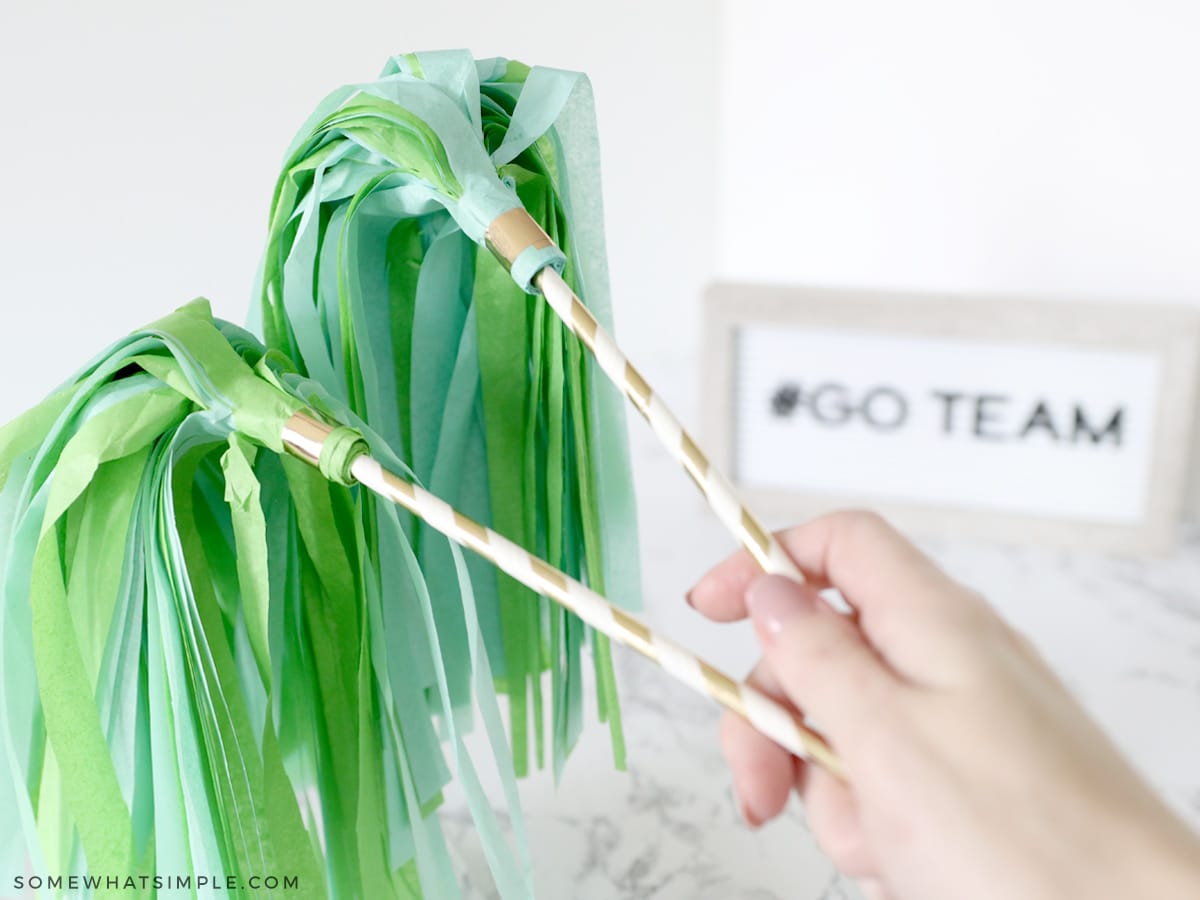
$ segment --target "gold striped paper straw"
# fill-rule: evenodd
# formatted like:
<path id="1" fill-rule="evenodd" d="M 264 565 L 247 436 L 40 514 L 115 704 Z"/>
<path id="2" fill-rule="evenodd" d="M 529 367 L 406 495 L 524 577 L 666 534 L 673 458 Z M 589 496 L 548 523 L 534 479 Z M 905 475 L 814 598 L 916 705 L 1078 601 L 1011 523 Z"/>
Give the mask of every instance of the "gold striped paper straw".
<path id="1" fill-rule="evenodd" d="M 552 266 L 546 266 L 534 277 L 534 284 L 559 318 L 593 355 L 602 371 L 629 399 L 650 425 L 668 451 L 679 461 L 705 496 L 710 507 L 720 520 L 767 573 L 783 575 L 800 582 L 805 580 L 799 569 L 774 537 L 742 502 L 730 480 L 713 465 L 676 417 L 622 352 L 614 340 Z M 517 207 L 497 216 L 486 232 L 487 245 L 502 263 L 510 268 L 526 250 L 543 250 L 554 245 L 550 238 L 523 208 Z"/>
<path id="2" fill-rule="evenodd" d="M 806 726 L 796 713 L 749 684 L 732 679 L 679 644 L 653 632 L 650 628 L 594 591 L 499 534 L 457 512 L 443 500 L 382 467 L 374 458 L 364 452 L 350 462 L 350 474 L 366 489 L 401 506 L 461 546 L 465 546 L 513 578 L 563 606 L 599 632 L 639 652 L 685 684 L 748 721 L 756 729 L 794 755 L 815 762 L 838 777 L 845 778 L 843 764 L 821 736 Z M 325 442 L 334 429 L 304 414 L 296 414 L 287 422 L 282 441 L 291 452 L 317 466 Z"/>

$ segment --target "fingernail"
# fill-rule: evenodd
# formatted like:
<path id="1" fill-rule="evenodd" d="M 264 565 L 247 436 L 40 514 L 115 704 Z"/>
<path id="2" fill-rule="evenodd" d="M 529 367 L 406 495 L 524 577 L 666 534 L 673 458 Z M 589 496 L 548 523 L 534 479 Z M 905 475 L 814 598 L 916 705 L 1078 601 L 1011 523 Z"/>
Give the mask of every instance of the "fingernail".
<path id="1" fill-rule="evenodd" d="M 794 619 L 810 615 L 817 610 L 814 600 L 794 582 L 782 576 L 764 576 L 753 582 L 747 592 L 747 604 L 756 628 L 765 644 L 770 642 Z"/>
<path id="2" fill-rule="evenodd" d="M 744 801 L 739 798 L 739 806 L 741 815 L 743 819 L 750 828 L 755 829 L 759 828 L 764 822 L 759 818 Z"/>
<path id="3" fill-rule="evenodd" d="M 685 596 L 685 600 L 690 607 L 695 608 L 695 603 L 693 597 L 693 593 L 694 589 L 693 589 L 686 592 Z"/>

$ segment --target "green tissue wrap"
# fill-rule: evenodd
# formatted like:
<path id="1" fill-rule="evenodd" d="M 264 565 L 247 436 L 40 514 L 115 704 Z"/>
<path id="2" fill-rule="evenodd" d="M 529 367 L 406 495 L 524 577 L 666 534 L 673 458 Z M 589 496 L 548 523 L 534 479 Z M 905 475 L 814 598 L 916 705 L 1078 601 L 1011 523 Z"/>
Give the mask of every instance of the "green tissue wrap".
<path id="1" fill-rule="evenodd" d="M 451 774 L 440 749 L 445 744 L 486 847 L 498 889 L 505 898 L 531 894 L 529 858 L 507 744 L 464 555 L 432 532 L 423 538 L 445 555 L 456 612 L 450 623 L 436 606 L 398 510 L 278 452 L 285 421 L 298 410 L 313 410 L 356 427 L 344 433 L 398 473 L 413 475 L 383 439 L 319 386 L 298 375 L 240 328 L 214 320 L 201 300 L 113 345 L 47 401 L 0 431 L 0 663 L 6 689 L 0 693 L 0 797 L 2 870 L 126 875 L 223 873 L 241 884 L 268 873 L 296 876 L 302 896 L 454 897 L 458 882 L 434 812 Z M 450 676 L 464 673 L 488 735 L 487 762 L 508 773 L 505 800 L 516 846 L 511 845 L 481 785 L 480 765 L 466 745 Z M 440 635 L 452 627 L 467 634 L 462 657 L 447 656 Z"/>
<path id="2" fill-rule="evenodd" d="M 294 140 L 276 188 L 252 327 L 389 441 L 436 495 L 624 605 L 637 607 L 640 583 L 634 505 L 626 442 L 624 401 L 540 298 L 527 294 L 480 243 L 486 227 L 498 214 L 520 203 L 566 253 L 564 276 L 606 327 L 611 327 L 592 93 L 584 75 L 497 59 L 477 61 L 461 50 L 394 57 L 376 82 L 344 88 L 323 101 Z M 592 644 L 600 714 L 610 722 L 617 765 L 624 765 L 619 710 L 607 641 L 538 599 L 531 591 L 476 560 L 468 560 L 485 642 L 508 702 L 517 774 L 546 759 L 544 737 L 550 733 L 550 760 L 557 775 L 582 728 L 576 673 L 584 640 Z M 444 547 L 426 543 L 423 525 L 408 523 L 436 604 L 455 603 Z M 447 633 L 442 649 L 453 658 L 465 652 L 465 631 Z M 466 680 L 451 678 L 452 695 L 468 697 Z M 551 700 L 543 698 L 542 674 L 550 671 Z"/>
<path id="3" fill-rule="evenodd" d="M 0 432 L 0 871 L 60 874 L 219 874 L 240 886 L 217 895 L 248 896 L 254 875 L 295 876 L 299 897 L 457 897 L 459 881 L 436 813 L 452 776 L 464 794 L 500 897 L 532 897 L 532 868 L 516 779 L 548 761 L 557 779 L 583 728 L 583 671 L 590 652 L 600 718 L 608 723 L 616 765 L 625 765 L 619 708 L 608 640 L 403 511 L 352 484 L 348 465 L 363 451 L 628 608 L 638 604 L 640 574 L 623 400 L 541 298 L 524 290 L 533 271 L 508 273 L 481 244 L 489 222 L 520 204 L 564 251 L 545 257 L 611 329 L 592 94 L 584 76 L 456 51 L 394 57 L 376 81 L 336 91 L 319 106 L 292 144 L 275 192 L 250 327 L 262 337 L 215 318 L 199 300 L 111 345 L 45 401 Z M 283 425 L 300 410 L 337 425 L 317 468 L 282 452 Z M 171 896 L 213 896 L 194 882 Z M 154 895 L 146 886 L 111 896 Z"/>

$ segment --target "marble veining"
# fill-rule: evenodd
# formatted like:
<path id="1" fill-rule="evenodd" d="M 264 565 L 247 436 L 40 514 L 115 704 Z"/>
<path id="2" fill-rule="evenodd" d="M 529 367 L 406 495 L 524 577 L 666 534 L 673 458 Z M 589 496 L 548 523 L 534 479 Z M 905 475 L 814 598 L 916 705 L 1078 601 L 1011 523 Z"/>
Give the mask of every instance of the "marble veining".
<path id="1" fill-rule="evenodd" d="M 614 772 L 604 729 L 591 724 L 557 789 L 548 773 L 537 773 L 521 785 L 532 849 L 537 896 L 544 898 L 651 900 L 859 900 L 857 888 L 834 870 L 807 829 L 801 807 L 794 801 L 781 819 L 754 833 L 741 823 L 716 738 L 718 711 L 630 652 L 616 650 L 628 747 L 628 772 Z M 984 593 L 1010 622 L 1030 636 L 1068 685 L 1154 786 L 1196 828 L 1200 824 L 1200 637 L 1200 530 L 1190 529 L 1173 555 L 1156 561 L 1029 546 L 1003 546 L 928 535 L 919 542 L 954 575 Z M 747 626 L 705 624 L 683 601 L 683 593 L 705 569 L 733 546 L 671 463 L 636 428 L 632 431 L 640 500 L 647 619 L 738 676 L 746 673 L 757 655 Z M 451 792 L 444 814 L 467 898 L 493 898 L 482 855 L 460 797 Z"/>

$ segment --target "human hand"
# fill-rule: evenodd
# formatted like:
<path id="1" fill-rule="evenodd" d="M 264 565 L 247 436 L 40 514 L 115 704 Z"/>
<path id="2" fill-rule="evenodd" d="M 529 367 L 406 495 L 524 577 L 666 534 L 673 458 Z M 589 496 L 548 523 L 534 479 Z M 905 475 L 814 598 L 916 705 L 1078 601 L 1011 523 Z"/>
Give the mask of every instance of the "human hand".
<path id="1" fill-rule="evenodd" d="M 1039 900 L 1043 898 L 1200 898 L 1200 842 L 1153 794 L 1072 698 L 1026 639 L 1007 626 L 980 596 L 956 583 L 875 514 L 849 512 L 827 516 L 780 534 L 783 544 L 810 580 L 803 586 L 779 576 L 764 576 L 747 553 L 738 553 L 709 572 L 688 595 L 694 608 L 717 622 L 752 618 L 765 655 L 749 679 L 764 691 L 797 707 L 824 734 L 846 765 L 846 783 L 794 757 L 728 712 L 721 722 L 721 747 L 731 767 L 744 818 L 754 827 L 779 815 L 794 787 L 803 798 L 811 828 L 838 869 L 860 880 L 869 894 L 894 900 Z M 817 592 L 835 586 L 858 613 L 855 620 L 833 610 Z"/>

